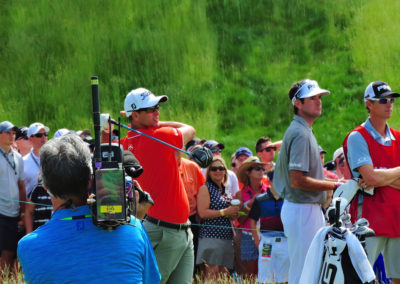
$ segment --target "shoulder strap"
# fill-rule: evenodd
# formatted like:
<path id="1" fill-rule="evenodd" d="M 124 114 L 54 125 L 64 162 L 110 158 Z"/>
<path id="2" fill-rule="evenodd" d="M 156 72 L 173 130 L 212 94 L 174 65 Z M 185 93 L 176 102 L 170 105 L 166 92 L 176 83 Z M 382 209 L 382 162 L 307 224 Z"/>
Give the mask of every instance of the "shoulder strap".
<path id="1" fill-rule="evenodd" d="M 346 159 L 347 165 L 349 165 L 349 163 L 347 155 L 348 150 L 347 143 L 349 135 L 355 131 L 362 133 L 361 132 L 366 129 L 364 127 L 360 125 L 347 134 L 343 142 L 343 151 L 345 159 Z M 350 172 L 353 179 L 353 175 L 351 169 Z"/>

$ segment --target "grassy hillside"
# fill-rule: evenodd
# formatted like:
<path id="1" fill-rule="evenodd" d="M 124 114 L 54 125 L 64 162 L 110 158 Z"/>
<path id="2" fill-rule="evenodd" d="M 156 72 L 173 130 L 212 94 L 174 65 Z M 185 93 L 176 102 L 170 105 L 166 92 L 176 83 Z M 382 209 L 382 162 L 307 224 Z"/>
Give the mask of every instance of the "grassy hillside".
<path id="1" fill-rule="evenodd" d="M 109 112 L 116 118 L 122 108 L 125 95 L 133 88 L 145 87 L 157 94 L 167 94 L 171 100 L 162 106 L 161 119 L 182 121 L 196 126 L 198 137 L 217 139 L 227 145 L 226 157 L 238 147 L 244 145 L 253 149 L 257 137 L 264 135 L 280 140 L 292 117 L 292 107 L 286 94 L 292 83 L 306 77 L 318 80 L 321 87 L 331 90 L 332 95 L 323 99 L 323 116 L 315 122 L 314 131 L 320 144 L 328 150 L 329 157 L 339 145 L 347 132 L 366 118 L 362 97 L 366 85 L 373 80 L 386 80 L 394 90 L 400 90 L 400 84 L 398 80 L 400 43 L 397 39 L 400 10 L 400 3 L 394 0 L 379 0 L 297 1 L 290 0 L 238 1 L 201 0 L 197 1 L 107 1 L 103 0 L 51 1 L 0 1 L 1 16 L 0 21 L 0 121 L 7 119 L 18 125 L 28 125 L 35 121 L 41 121 L 50 126 L 52 133 L 63 127 L 77 130 L 92 126 L 91 110 L 90 76 L 97 75 L 100 80 L 101 112 Z M 396 109 L 390 125 L 400 128 L 399 113 Z"/>

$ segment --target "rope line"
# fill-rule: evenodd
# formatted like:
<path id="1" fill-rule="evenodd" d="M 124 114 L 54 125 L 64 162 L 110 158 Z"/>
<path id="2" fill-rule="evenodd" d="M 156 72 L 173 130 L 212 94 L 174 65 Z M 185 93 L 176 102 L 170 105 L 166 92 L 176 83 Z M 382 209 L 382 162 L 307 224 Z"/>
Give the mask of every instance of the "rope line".
<path id="1" fill-rule="evenodd" d="M 0 197 L 0 199 L 8 201 L 16 202 L 21 203 L 31 204 L 43 206 L 50 207 L 52 207 L 52 205 L 47 204 L 37 203 L 29 201 L 25 201 L 19 200 L 10 199 L 2 197 Z"/>
<path id="2" fill-rule="evenodd" d="M 261 230 L 248 228 L 244 228 L 231 226 L 211 225 L 203 224 L 191 224 L 191 226 L 207 227 L 211 227 L 225 229 L 235 229 L 240 230 L 257 231 L 262 233 L 267 232 L 271 232 L 282 233 L 281 231 L 269 230 Z M 8 201 L 23 203 L 37 205 L 49 207 L 52 207 L 52 205 L 38 203 L 26 201 L 17 200 L 0 197 L 0 199 Z"/>
<path id="3" fill-rule="evenodd" d="M 264 230 L 266 229 L 261 230 L 248 228 L 235 227 L 229 226 L 213 225 L 199 224 L 193 224 L 192 222 L 191 226 L 208 227 L 220 228 L 227 229 L 235 229 L 242 230 L 257 231 L 262 233 L 265 232 L 271 232 L 282 233 L 282 231 L 270 230 Z"/>

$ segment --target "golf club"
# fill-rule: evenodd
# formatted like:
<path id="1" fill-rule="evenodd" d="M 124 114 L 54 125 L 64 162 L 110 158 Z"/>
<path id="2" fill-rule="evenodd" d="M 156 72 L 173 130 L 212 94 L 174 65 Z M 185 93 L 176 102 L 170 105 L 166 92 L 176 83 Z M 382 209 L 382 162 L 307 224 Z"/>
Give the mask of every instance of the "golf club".
<path id="1" fill-rule="evenodd" d="M 149 135 L 120 123 L 110 118 L 109 119 L 109 123 L 111 123 L 132 131 L 138 134 L 148 138 L 156 141 L 172 148 L 186 154 L 192 158 L 200 167 L 205 168 L 209 166 L 211 164 L 212 160 L 212 153 L 210 149 L 203 147 L 198 148 L 191 152 L 181 149 L 166 142 Z"/>

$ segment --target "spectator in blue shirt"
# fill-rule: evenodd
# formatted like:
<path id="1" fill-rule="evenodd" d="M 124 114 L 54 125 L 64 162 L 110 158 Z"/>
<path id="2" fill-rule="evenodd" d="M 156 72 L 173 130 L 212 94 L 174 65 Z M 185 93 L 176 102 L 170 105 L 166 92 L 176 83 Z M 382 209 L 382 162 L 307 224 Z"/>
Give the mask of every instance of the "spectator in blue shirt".
<path id="1" fill-rule="evenodd" d="M 77 135 L 69 134 L 51 140 L 42 147 L 40 151 L 41 169 L 43 184 L 50 194 L 54 210 L 51 220 L 20 240 L 18 247 L 18 255 L 26 283 L 152 283 L 159 283 L 161 278 L 150 242 L 141 222 L 133 216 L 129 225 L 121 225 L 111 232 L 95 226 L 92 222 L 91 211 L 86 203 L 92 169 L 89 148 Z"/>

